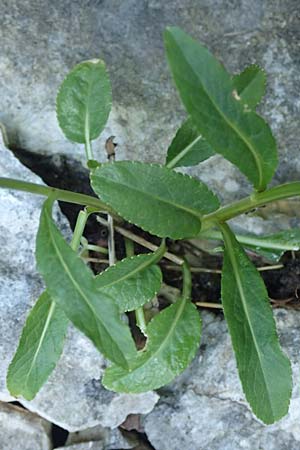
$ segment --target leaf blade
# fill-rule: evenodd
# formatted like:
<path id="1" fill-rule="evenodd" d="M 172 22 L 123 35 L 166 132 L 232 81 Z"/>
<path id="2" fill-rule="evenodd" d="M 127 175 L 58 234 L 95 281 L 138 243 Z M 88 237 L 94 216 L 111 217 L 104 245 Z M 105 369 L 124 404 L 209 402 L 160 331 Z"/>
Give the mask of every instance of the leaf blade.
<path id="1" fill-rule="evenodd" d="M 153 253 L 125 258 L 95 277 L 95 282 L 97 289 L 107 293 L 115 299 L 121 313 L 134 310 L 142 306 L 154 298 L 160 288 L 162 280 L 162 276 L 160 268 L 155 264 L 163 255 L 165 251 L 165 245 L 161 245 L 163 246 Z"/>
<path id="2" fill-rule="evenodd" d="M 184 121 L 180 128 L 179 128 L 168 149 L 166 161 L 166 167 L 171 168 L 196 165 L 214 155 L 215 153 L 208 143 L 201 135 L 193 123 L 190 117 Z"/>
<path id="3" fill-rule="evenodd" d="M 257 236 L 249 234 L 245 235 L 246 240 L 245 243 L 245 247 L 249 248 L 266 259 L 272 262 L 278 262 L 283 254 L 287 251 L 298 251 L 300 248 L 300 228 L 291 228 L 293 229 L 286 230 L 266 236 Z"/>
<path id="4" fill-rule="evenodd" d="M 274 174 L 277 164 L 277 157 L 276 144 L 270 129 L 263 119 L 254 112 L 247 109 L 244 105 L 233 97 L 232 82 L 230 77 L 223 67 L 207 50 L 178 28 L 173 27 L 165 30 L 165 46 L 170 67 L 182 100 L 199 131 L 212 147 L 214 151 L 221 154 L 240 169 L 254 185 L 258 191 L 264 190 Z"/>
<path id="5" fill-rule="evenodd" d="M 233 76 L 232 79 L 233 86 L 236 90 L 238 95 L 244 103 L 248 105 L 249 108 L 254 109 L 258 105 L 262 98 L 265 94 L 266 84 L 266 76 L 265 71 L 258 66 L 254 64 L 247 67 L 245 70 L 238 74 Z"/>
<path id="6" fill-rule="evenodd" d="M 63 349 L 64 340 L 69 322 L 63 311 L 52 300 L 46 290 L 39 298 L 27 317 L 22 333 L 17 350 L 9 366 L 7 374 L 7 386 L 9 391 L 13 396 L 17 397 L 21 395 L 27 400 L 32 400 L 54 369 Z"/>
<path id="7" fill-rule="evenodd" d="M 200 317 L 194 305 L 188 301 L 181 299 L 174 304 L 165 309 L 152 319 L 147 328 L 147 334 L 148 338 L 146 350 L 141 351 L 131 366 L 131 370 L 127 371 L 115 365 L 112 366 L 106 370 L 102 381 L 104 386 L 109 389 L 118 392 L 128 392 L 139 393 L 158 388 L 168 383 L 185 369 L 194 357 L 199 344 L 201 331 L 201 324 Z"/>
<path id="8" fill-rule="evenodd" d="M 222 300 L 225 316 L 229 329 L 236 357 L 239 374 L 246 397 L 257 417 L 267 424 L 271 424 L 285 415 L 288 410 L 292 386 L 290 362 L 280 347 L 276 332 L 275 324 L 266 289 L 262 280 L 254 266 L 251 262 L 227 225 L 221 226 L 225 244 L 224 261 L 222 276 Z"/>
<path id="9" fill-rule="evenodd" d="M 103 129 L 107 121 L 110 112 L 112 99 L 110 82 L 106 70 L 104 62 L 100 60 L 89 60 L 81 63 L 75 66 L 69 73 L 62 83 L 57 96 L 56 106 L 58 123 L 67 138 L 73 142 L 82 143 L 89 142 L 97 138 Z"/>
<path id="10" fill-rule="evenodd" d="M 93 274 L 83 262 L 64 240 L 51 218 L 51 203 L 47 199 L 42 210 L 36 245 L 36 256 L 38 269 L 45 281 L 48 290 L 52 298 L 64 311 L 69 320 L 92 341 L 97 348 L 109 359 L 125 367 L 129 366 L 127 360 L 134 355 L 136 351 L 128 326 L 121 320 L 118 308 L 113 299 L 97 290 L 95 286 Z"/>
<path id="11" fill-rule="evenodd" d="M 196 126 L 194 125 L 191 117 L 187 118 L 178 130 L 168 149 L 166 161 L 166 166 L 169 168 L 197 165 L 215 154 L 214 150 L 199 132 Z M 245 104 L 252 109 L 256 107 L 265 93 L 266 81 L 265 73 L 261 68 L 256 65 L 252 65 L 247 67 L 244 71 L 232 77 L 233 89 L 236 89 L 237 94 Z"/>
<path id="12" fill-rule="evenodd" d="M 149 232 L 161 237 L 170 237 L 176 239 L 195 235 L 200 232 L 201 224 L 200 220 L 201 215 L 209 211 L 213 211 L 218 208 L 219 203 L 215 195 L 201 182 L 188 176 L 178 173 L 159 165 L 134 162 L 124 161 L 105 164 L 93 171 L 91 178 L 91 184 L 95 192 L 108 204 L 112 206 L 123 217 L 130 222 L 134 223 Z"/>

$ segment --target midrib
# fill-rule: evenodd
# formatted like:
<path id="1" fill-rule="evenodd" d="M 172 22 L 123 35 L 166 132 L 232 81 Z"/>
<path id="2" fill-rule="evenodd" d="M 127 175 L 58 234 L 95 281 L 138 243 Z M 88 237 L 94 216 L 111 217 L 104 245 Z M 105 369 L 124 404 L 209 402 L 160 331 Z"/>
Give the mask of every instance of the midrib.
<path id="1" fill-rule="evenodd" d="M 198 219 L 202 217 L 203 213 L 199 211 L 188 208 L 182 205 L 178 204 L 173 201 L 166 200 L 162 198 L 157 196 L 158 195 L 148 194 L 147 192 L 140 190 L 137 189 L 131 185 L 128 185 L 123 182 L 115 181 L 109 178 L 108 183 L 109 183 L 122 187 L 126 188 L 134 192 L 145 196 L 158 201 L 169 206 L 179 209 L 192 215 Z M 99 179 L 103 178 L 95 173 L 94 177 Z M 108 180 L 104 178 L 105 183 Z"/>
<path id="2" fill-rule="evenodd" d="M 233 129 L 240 138 L 249 149 L 253 157 L 257 167 L 259 178 L 259 184 L 258 189 L 263 186 L 263 175 L 261 165 L 261 159 L 255 150 L 252 145 L 247 139 L 231 121 L 226 117 L 222 111 L 215 102 L 213 98 L 212 98 L 204 87 L 197 74 L 187 60 L 182 51 L 182 55 L 188 65 L 195 76 L 199 81 L 201 85 L 203 90 L 207 96 L 218 113 L 228 126 Z"/>
<path id="3" fill-rule="evenodd" d="M 144 270 L 149 266 L 151 266 L 157 258 L 158 254 L 153 253 L 154 256 L 150 255 L 147 259 L 143 264 L 141 264 L 133 270 L 127 273 L 122 277 L 121 277 L 117 279 L 119 280 L 110 282 L 101 286 L 97 286 L 96 285 L 97 289 L 107 288 L 126 280 L 127 279 L 133 277 L 135 274 Z M 101 274 L 97 276 L 94 278 L 99 282 L 100 282 L 102 274 Z M 111 269 L 109 268 L 105 270 L 109 271 Z"/>
<path id="4" fill-rule="evenodd" d="M 273 413 L 274 414 L 271 401 L 270 400 L 271 397 L 269 391 L 267 382 L 265 380 L 266 378 L 262 361 L 261 357 L 261 353 L 259 347 L 253 327 L 252 327 L 250 315 L 248 310 L 246 297 L 244 291 L 239 273 L 238 266 L 234 253 L 231 247 L 231 238 L 227 234 L 227 230 L 224 233 L 224 241 L 226 242 L 227 250 L 232 266 L 234 275 L 236 279 L 238 290 L 240 294 L 241 299 L 244 311 L 253 341 L 254 345 L 260 365 L 266 390 L 268 393 L 269 399 L 269 403 Z"/>
<path id="5" fill-rule="evenodd" d="M 200 135 L 196 138 L 187 146 L 178 154 L 166 165 L 166 167 L 172 169 L 177 163 L 179 161 L 183 158 L 198 141 L 202 139 L 202 136 Z"/>
<path id="6" fill-rule="evenodd" d="M 106 327 L 101 318 L 97 313 L 87 297 L 73 277 L 61 255 L 60 251 L 56 244 L 55 240 L 54 240 L 51 228 L 48 221 L 50 220 L 47 213 L 47 220 L 49 232 L 50 238 L 51 236 L 51 241 L 58 258 L 61 263 L 71 282 L 84 300 L 95 318 L 97 318 L 102 325 L 105 330 L 119 350 L 122 355 L 123 353 L 117 344 L 113 339 Z M 96 321 L 97 329 L 98 329 L 97 319 Z"/>
<path id="7" fill-rule="evenodd" d="M 187 302 L 187 300 L 185 299 L 180 299 L 181 303 L 176 314 L 171 326 L 168 331 L 161 344 L 151 355 L 146 361 L 142 361 L 142 363 L 136 367 L 131 371 L 131 376 L 133 372 L 139 369 L 143 366 L 147 364 L 160 353 L 161 353 L 167 344 L 168 341 L 173 333 L 175 328 L 176 328 L 178 320 L 179 320 L 182 313 Z M 143 354 L 143 349 L 140 354 L 141 356 L 145 355 L 146 351 L 147 351 L 147 347 L 146 346 Z M 125 377 L 129 374 L 127 373 L 126 372 Z"/>
<path id="8" fill-rule="evenodd" d="M 28 381 L 28 379 L 34 366 L 42 345 L 46 335 L 47 330 L 49 327 L 51 320 L 53 316 L 56 305 L 52 300 L 51 303 L 43 329 L 43 331 L 39 340 L 39 343 L 31 363 L 30 368 L 26 377 L 26 384 Z"/>

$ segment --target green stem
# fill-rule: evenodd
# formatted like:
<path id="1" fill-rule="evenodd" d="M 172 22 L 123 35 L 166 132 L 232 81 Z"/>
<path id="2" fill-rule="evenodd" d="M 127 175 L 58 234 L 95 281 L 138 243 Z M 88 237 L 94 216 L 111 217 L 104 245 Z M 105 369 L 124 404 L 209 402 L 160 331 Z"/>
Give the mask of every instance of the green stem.
<path id="1" fill-rule="evenodd" d="M 236 239 L 242 244 L 249 245 L 253 247 L 258 247 L 267 249 L 290 250 L 295 250 L 295 251 L 299 250 L 299 245 L 289 243 L 277 242 L 272 241 L 272 238 L 268 239 L 265 237 L 260 238 L 259 236 L 249 236 L 245 235 L 235 234 Z M 214 230 L 207 230 L 199 235 L 198 237 L 201 238 L 215 240 L 224 240 L 221 232 Z"/>
<path id="2" fill-rule="evenodd" d="M 88 211 L 85 209 L 79 212 L 76 223 L 71 243 L 70 245 L 73 250 L 77 251 L 80 245 L 81 238 L 89 215 Z"/>
<path id="3" fill-rule="evenodd" d="M 85 143 L 85 149 L 87 161 L 92 160 L 94 159 L 93 154 L 92 146 L 91 142 L 87 139 Z"/>
<path id="4" fill-rule="evenodd" d="M 136 323 L 139 328 L 144 335 L 145 336 L 147 336 L 146 332 L 147 326 L 145 318 L 144 311 L 143 307 L 140 307 L 135 310 Z"/>
<path id="5" fill-rule="evenodd" d="M 141 306 L 135 310 L 136 323 L 139 328 L 144 335 L 146 335 L 146 329 L 147 327 L 143 307 Z M 125 244 L 125 248 L 127 257 L 135 256 L 134 255 L 134 242 L 127 238 L 124 239 Z"/>
<path id="6" fill-rule="evenodd" d="M 220 222 L 225 222 L 248 211 L 274 201 L 280 200 L 293 197 L 300 195 L 300 181 L 277 186 L 260 193 L 256 193 L 241 200 L 220 208 L 216 211 L 202 217 L 202 227 L 201 231 L 207 230 Z"/>
<path id="7" fill-rule="evenodd" d="M 189 300 L 191 299 L 192 281 L 190 268 L 188 263 L 187 262 L 185 260 L 182 266 L 183 278 L 183 288 L 182 293 L 184 301 L 185 300 Z"/>
<path id="8" fill-rule="evenodd" d="M 202 217 L 202 232 L 217 225 L 220 222 L 224 222 L 253 209 L 274 201 L 295 197 L 300 195 L 300 181 L 277 186 L 260 193 L 255 193 L 250 196 L 226 206 L 220 208 L 216 211 Z M 0 177 L 0 187 L 19 190 L 49 197 L 51 194 L 57 200 L 93 207 L 99 211 L 103 211 L 107 212 L 113 216 L 118 217 L 116 212 L 113 209 L 97 198 L 83 194 L 76 193 L 69 191 L 8 178 Z"/>
<path id="9" fill-rule="evenodd" d="M 126 256 L 129 257 L 134 255 L 134 245 L 133 241 L 128 238 L 126 238 L 124 239 L 125 247 Z"/>
<path id="10" fill-rule="evenodd" d="M 108 253 L 108 249 L 98 245 L 91 244 L 87 244 L 85 248 L 88 250 L 96 252 L 107 255 Z"/>
<path id="11" fill-rule="evenodd" d="M 115 240 L 114 235 L 114 225 L 112 216 L 109 214 L 107 215 L 108 229 L 108 247 L 109 265 L 111 266 L 115 264 L 116 262 Z"/>
<path id="12" fill-rule="evenodd" d="M 18 190 L 28 192 L 33 194 L 40 195 L 48 197 L 52 195 L 54 199 L 62 201 L 81 205 L 85 205 L 96 208 L 97 211 L 103 211 L 108 212 L 116 217 L 117 215 L 113 209 L 97 198 L 87 195 L 73 192 L 69 191 L 27 182 L 10 178 L 6 178 L 0 177 L 0 187 L 5 188 Z"/>

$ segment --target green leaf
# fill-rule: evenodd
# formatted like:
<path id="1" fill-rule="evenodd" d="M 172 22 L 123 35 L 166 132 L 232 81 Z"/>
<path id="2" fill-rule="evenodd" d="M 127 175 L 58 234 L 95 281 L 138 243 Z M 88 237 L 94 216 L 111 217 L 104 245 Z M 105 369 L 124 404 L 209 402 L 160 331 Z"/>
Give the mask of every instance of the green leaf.
<path id="1" fill-rule="evenodd" d="M 193 166 L 207 159 L 215 154 L 213 149 L 199 132 L 193 122 L 190 116 L 181 126 L 178 130 L 168 150 L 166 162 L 166 166 L 170 168 L 188 166 Z M 253 109 L 259 103 L 265 92 L 266 80 L 265 72 L 256 65 L 251 65 L 245 69 L 242 73 L 236 75 L 232 78 L 233 88 L 242 101 L 247 104 L 249 108 Z"/>
<path id="2" fill-rule="evenodd" d="M 168 307 L 154 317 L 148 325 L 146 333 L 148 337 L 146 348 L 138 353 L 138 357 L 134 359 L 131 364 L 131 370 L 127 371 L 120 367 L 114 365 L 106 370 L 102 382 L 105 387 L 116 392 L 129 392 L 138 393 L 160 388 L 162 386 L 172 381 L 174 377 L 184 371 L 194 357 L 199 344 L 201 331 L 201 323 L 199 314 L 193 304 L 180 298 L 176 303 Z"/>
<path id="3" fill-rule="evenodd" d="M 288 411 L 292 387 L 291 369 L 289 360 L 281 350 L 276 332 L 275 324 L 266 289 L 262 279 L 227 225 L 222 225 L 225 247 L 224 263 L 222 277 L 222 301 L 225 315 L 228 325 L 237 362 L 239 374 L 246 397 L 257 417 L 267 424 L 271 424 L 285 415 Z"/>
<path id="4" fill-rule="evenodd" d="M 7 386 L 10 393 L 15 397 L 22 396 L 28 400 L 32 400 L 54 369 L 61 355 L 65 336 L 69 322 L 62 309 L 52 301 L 47 291 L 41 294 L 41 295 L 29 314 L 25 323 L 17 350 L 9 366 L 7 376 Z"/>
<path id="5" fill-rule="evenodd" d="M 270 235 L 266 236 L 256 236 L 252 234 L 248 234 L 242 237 L 244 241 L 246 247 L 252 250 L 256 253 L 262 256 L 266 259 L 272 262 L 278 262 L 283 254 L 287 251 L 298 251 L 300 248 L 300 228 L 292 228 L 294 229 L 287 230 Z"/>
<path id="6" fill-rule="evenodd" d="M 235 236 L 239 243 L 241 243 L 243 247 L 251 250 L 273 263 L 278 262 L 282 255 L 287 251 L 298 251 L 300 248 L 300 228 L 294 228 L 265 236 L 256 235 L 252 233 L 240 234 L 235 233 Z M 222 233 L 214 230 L 207 230 L 201 234 L 201 238 L 217 240 L 222 240 Z"/>
<path id="7" fill-rule="evenodd" d="M 160 165 L 123 161 L 104 164 L 93 172 L 91 176 L 91 183 L 94 190 L 104 202 L 112 206 L 118 214 L 149 232 L 161 237 L 169 237 L 176 239 L 195 236 L 199 233 L 201 226 L 200 220 L 202 215 L 216 210 L 219 205 L 218 199 L 203 183 L 186 175 L 181 174 Z"/>
<path id="8" fill-rule="evenodd" d="M 245 104 L 247 104 L 250 109 L 254 109 L 258 105 L 262 98 L 265 94 L 266 84 L 266 76 L 265 71 L 256 65 L 249 65 L 244 71 L 239 74 L 232 76 L 232 82 L 234 87 L 238 95 Z"/>
<path id="9" fill-rule="evenodd" d="M 90 339 L 104 356 L 122 366 L 127 368 L 127 358 L 131 357 L 137 352 L 128 327 L 121 319 L 118 307 L 111 297 L 97 290 L 94 280 L 94 275 L 90 270 L 64 240 L 51 218 L 51 204 L 48 199 L 44 205 L 41 216 L 36 246 L 36 256 L 38 268 L 46 283 L 47 289 L 52 298 L 64 311 L 69 320 Z"/>
<path id="10" fill-rule="evenodd" d="M 215 154 L 213 150 L 206 140 L 202 137 L 197 128 L 193 123 L 191 118 L 188 118 L 181 126 L 178 130 L 168 150 L 166 161 L 166 166 L 170 168 L 188 166 L 193 166 L 207 159 Z"/>
<path id="11" fill-rule="evenodd" d="M 108 294 L 113 297 L 118 305 L 121 312 L 131 311 L 136 309 L 153 299 L 161 287 L 162 277 L 160 268 L 155 264 L 163 255 L 165 251 L 165 244 L 155 252 L 150 254 L 128 257 L 110 267 L 100 274 L 95 279 L 96 287 L 103 292 Z"/>
<path id="12" fill-rule="evenodd" d="M 82 143 L 89 142 L 97 138 L 103 129 L 107 121 L 110 112 L 112 99 L 110 82 L 106 70 L 104 62 L 98 59 L 83 62 L 75 66 L 70 72 L 62 83 L 57 96 L 57 116 L 59 124 L 66 137 L 73 142 Z"/>
<path id="13" fill-rule="evenodd" d="M 211 146 L 215 152 L 219 153 L 234 164 L 243 172 L 259 191 L 264 190 L 274 174 L 277 164 L 277 157 L 276 144 L 269 127 L 262 118 L 248 108 L 245 104 L 234 97 L 233 87 L 231 78 L 222 65 L 202 46 L 178 28 L 168 28 L 165 33 L 165 45 L 168 58 L 175 82 L 187 111 L 191 117 L 199 132 Z"/>

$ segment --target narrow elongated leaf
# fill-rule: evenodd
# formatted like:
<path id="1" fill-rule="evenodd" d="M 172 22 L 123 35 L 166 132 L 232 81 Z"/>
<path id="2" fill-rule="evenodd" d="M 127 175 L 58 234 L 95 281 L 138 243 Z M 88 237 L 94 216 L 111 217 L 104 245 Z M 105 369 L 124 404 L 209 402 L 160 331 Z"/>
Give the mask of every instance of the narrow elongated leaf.
<path id="1" fill-rule="evenodd" d="M 91 176 L 92 187 L 102 200 L 113 207 L 121 216 L 148 231 L 161 237 L 170 237 L 176 239 L 195 236 L 200 231 L 201 225 L 200 219 L 203 214 L 211 212 L 217 209 L 219 205 L 218 199 L 203 183 L 186 175 L 177 173 L 160 165 L 123 161 L 110 164 L 104 164 L 93 172 Z"/>
<path id="2" fill-rule="evenodd" d="M 240 234 L 235 233 L 235 236 L 239 243 L 243 244 L 243 247 L 249 249 L 262 256 L 271 262 L 278 262 L 282 255 L 287 251 L 298 251 L 300 248 L 300 228 L 293 228 L 288 230 L 265 236 L 256 235 L 252 233 Z M 200 235 L 207 239 L 222 240 L 222 233 L 215 231 L 209 230 Z"/>
<path id="3" fill-rule="evenodd" d="M 266 76 L 265 71 L 256 65 L 250 65 L 242 72 L 232 77 L 233 86 L 236 90 L 237 94 L 245 104 L 247 104 L 250 109 L 254 109 L 258 105 L 262 98 L 265 94 L 266 84 Z"/>
<path id="4" fill-rule="evenodd" d="M 169 62 L 175 82 L 187 111 L 191 117 L 198 130 L 212 147 L 214 151 L 221 154 L 235 165 L 243 172 L 259 191 L 264 190 L 274 174 L 277 164 L 277 157 L 276 144 L 269 127 L 262 118 L 245 106 L 243 102 L 236 99 L 231 78 L 222 65 L 202 46 L 178 28 L 169 28 L 165 33 L 165 45 Z"/>
<path id="5" fill-rule="evenodd" d="M 53 299 L 64 311 L 69 320 L 90 339 L 101 352 L 109 359 L 124 367 L 127 367 L 127 359 L 137 353 L 128 326 L 121 320 L 119 310 L 113 299 L 96 288 L 93 274 L 90 270 L 65 241 L 51 218 L 51 202 L 47 200 L 42 210 L 39 229 L 37 237 L 36 250 L 37 266 L 45 281 L 49 293 Z"/>
<path id="6" fill-rule="evenodd" d="M 168 150 L 166 162 L 166 166 L 170 168 L 188 166 L 193 166 L 207 159 L 215 154 L 213 150 L 206 140 L 202 137 L 197 128 L 193 123 L 191 118 L 189 117 L 181 126 L 178 130 Z"/>
<path id="7" fill-rule="evenodd" d="M 194 124 L 190 116 L 181 126 L 178 130 L 168 150 L 166 162 L 166 166 L 170 168 L 186 166 L 193 166 L 207 159 L 215 154 L 214 150 L 200 133 Z M 263 96 L 265 92 L 266 81 L 265 72 L 256 65 L 251 65 L 245 69 L 242 73 L 235 75 L 232 79 L 233 89 L 243 102 L 251 109 L 255 108 Z"/>
<path id="8" fill-rule="evenodd" d="M 156 252 L 149 254 L 135 256 L 126 258 L 107 269 L 95 278 L 96 287 L 102 291 L 107 293 L 114 298 L 119 307 L 120 312 L 131 311 L 136 309 L 148 302 L 156 295 L 160 288 L 162 280 L 162 276 L 160 268 L 155 264 L 163 255 L 165 251 L 165 247 L 163 244 Z"/>
<path id="9" fill-rule="evenodd" d="M 271 262 L 278 262 L 283 254 L 287 251 L 298 251 L 300 248 L 300 228 L 292 228 L 294 229 L 287 230 L 270 235 L 266 236 L 260 236 L 250 235 L 243 236 L 243 239 L 247 248 L 252 249 L 256 253 L 262 256 Z"/>
<path id="10" fill-rule="evenodd" d="M 73 142 L 82 143 L 88 142 L 97 138 L 103 129 L 107 121 L 111 107 L 111 88 L 109 78 L 106 71 L 104 62 L 98 59 L 82 62 L 74 67 L 64 80 L 57 95 L 57 116 L 59 124 L 66 137 Z"/>
<path id="11" fill-rule="evenodd" d="M 69 321 L 60 307 L 53 302 L 46 290 L 40 297 L 30 312 L 23 329 L 18 348 L 9 367 L 7 375 L 7 386 L 11 395 L 17 397 L 21 395 L 28 400 L 32 400 L 45 382 L 55 367 L 59 359 L 63 349 L 63 344 Z"/>
<path id="12" fill-rule="evenodd" d="M 176 303 L 167 308 L 154 317 L 147 327 L 147 334 L 148 338 L 146 349 L 139 352 L 139 356 L 132 362 L 130 371 L 127 371 L 115 365 L 107 369 L 102 380 L 104 386 L 107 388 L 117 392 L 128 392 L 139 393 L 158 388 L 168 383 L 185 369 L 194 357 L 199 344 L 201 331 L 201 323 L 199 314 L 193 304 L 180 298 Z"/>
<path id="13" fill-rule="evenodd" d="M 224 263 L 222 277 L 222 301 L 225 315 L 228 325 L 237 362 L 239 374 L 246 397 L 257 417 L 267 424 L 271 424 L 285 415 L 288 410 L 292 387 L 291 369 L 289 361 L 285 354 L 281 350 L 276 332 L 275 324 L 266 289 L 262 279 L 227 225 L 223 225 L 222 229 L 225 245 Z"/>

